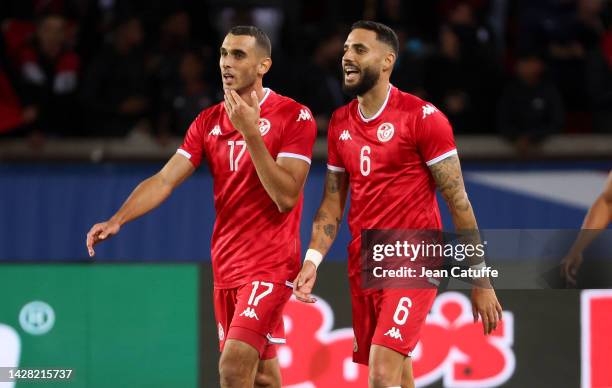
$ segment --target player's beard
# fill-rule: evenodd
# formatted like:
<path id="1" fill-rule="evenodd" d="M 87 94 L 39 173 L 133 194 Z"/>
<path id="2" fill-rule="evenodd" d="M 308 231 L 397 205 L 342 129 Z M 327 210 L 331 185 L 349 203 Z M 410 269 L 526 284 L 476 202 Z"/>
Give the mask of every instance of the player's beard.
<path id="1" fill-rule="evenodd" d="M 346 85 L 344 78 L 342 88 L 344 92 L 352 96 L 362 96 L 374 87 L 378 81 L 380 77 L 380 72 L 375 69 L 371 67 L 362 68 L 360 81 L 352 85 Z"/>

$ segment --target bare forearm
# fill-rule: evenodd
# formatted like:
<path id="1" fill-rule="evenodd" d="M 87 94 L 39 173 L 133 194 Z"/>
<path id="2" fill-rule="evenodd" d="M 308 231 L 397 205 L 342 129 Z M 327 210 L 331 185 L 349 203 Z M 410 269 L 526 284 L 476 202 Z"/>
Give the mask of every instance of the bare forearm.
<path id="1" fill-rule="evenodd" d="M 172 187 L 164 182 L 163 178 L 158 173 L 140 183 L 133 191 L 128 198 L 117 212 L 110 220 L 116 222 L 122 225 L 143 215 L 160 205 L 172 192 Z"/>
<path id="2" fill-rule="evenodd" d="M 264 188 L 281 212 L 290 210 L 295 204 L 298 198 L 302 188 L 289 172 L 287 171 L 274 160 L 267 149 L 260 135 L 245 138 L 250 156 L 260 180 Z"/>
<path id="3" fill-rule="evenodd" d="M 597 199 L 591 207 L 588 212 L 582 225 L 582 229 L 604 229 L 608 226 L 612 219 L 612 201 L 607 201 L 602 194 Z"/>
<path id="4" fill-rule="evenodd" d="M 326 206 L 322 204 L 317 213 L 313 222 L 311 241 L 308 248 L 318 250 L 324 257 L 331 247 L 337 235 L 339 229 L 342 216 L 341 212 L 331 206 Z"/>
<path id="5" fill-rule="evenodd" d="M 587 246 L 607 227 L 612 219 L 612 202 L 607 201 L 605 197 L 600 195 L 589 210 L 584 220 L 579 234 L 571 249 L 576 254 L 582 253 Z"/>
<path id="6" fill-rule="evenodd" d="M 476 231 L 478 228 L 477 222 L 470 202 L 465 192 L 461 193 L 458 193 L 455 198 L 447 200 L 447 205 L 451 214 L 452 220 L 456 230 L 459 231 Z"/>
<path id="7" fill-rule="evenodd" d="M 452 156 L 430 167 L 434 180 L 450 211 L 456 230 L 475 230 L 478 228 L 474 213 L 466 192 L 459 162 L 459 160 L 456 156 Z"/>
<path id="8" fill-rule="evenodd" d="M 346 174 L 328 171 L 326 176 L 323 199 L 313 222 L 311 240 L 309 248 L 317 250 L 324 256 L 327 254 L 337 235 L 343 215 L 345 205 L 348 191 L 348 179 Z"/>

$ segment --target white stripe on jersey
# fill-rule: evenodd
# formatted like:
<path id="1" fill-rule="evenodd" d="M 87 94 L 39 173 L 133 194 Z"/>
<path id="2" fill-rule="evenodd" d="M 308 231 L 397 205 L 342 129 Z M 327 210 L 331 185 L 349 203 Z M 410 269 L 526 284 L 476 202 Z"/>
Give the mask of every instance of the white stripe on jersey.
<path id="1" fill-rule="evenodd" d="M 308 163 L 309 164 L 311 164 L 311 159 L 305 156 L 299 154 L 284 152 L 282 152 L 277 155 L 277 159 L 282 157 L 293 158 L 299 159 L 304 161 Z"/>
<path id="2" fill-rule="evenodd" d="M 457 155 L 457 150 L 455 149 L 452 150 L 447 152 L 426 162 L 427 166 L 431 166 L 451 156 L 456 155 Z"/>
<path id="3" fill-rule="evenodd" d="M 184 156 L 188 159 L 191 159 L 192 155 L 188 152 L 180 148 L 178 149 L 177 149 L 176 153 L 180 154 Z"/>

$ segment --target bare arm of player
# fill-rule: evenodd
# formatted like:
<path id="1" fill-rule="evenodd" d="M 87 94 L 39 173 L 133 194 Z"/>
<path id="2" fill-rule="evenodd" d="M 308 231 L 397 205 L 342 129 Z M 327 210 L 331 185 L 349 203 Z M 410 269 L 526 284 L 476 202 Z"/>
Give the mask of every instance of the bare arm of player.
<path id="1" fill-rule="evenodd" d="M 344 211 L 347 197 L 349 182 L 348 175 L 344 172 L 335 172 L 328 170 L 326 176 L 323 198 L 320 205 L 313 222 L 311 240 L 309 248 L 318 251 L 322 256 L 326 255 L 336 237 Z M 308 303 L 312 303 L 316 301 L 311 295 L 316 279 L 317 268 L 313 262 L 309 260 L 305 260 L 300 272 L 294 281 L 294 294 L 298 300 Z"/>
<path id="2" fill-rule="evenodd" d="M 430 170 L 438 188 L 448 206 L 456 231 L 476 231 L 478 227 L 473 210 L 465 189 L 459 158 L 455 154 L 429 166 Z M 479 315 L 481 316 L 485 335 L 491 333 L 497 326 L 498 321 L 501 320 L 502 312 L 501 306 L 497 299 L 494 289 L 490 286 L 484 287 L 473 286 L 472 291 L 472 305 L 474 321 L 477 321 Z"/>
<path id="3" fill-rule="evenodd" d="M 158 206 L 171 194 L 174 189 L 193 173 L 194 168 L 190 161 L 181 155 L 175 154 L 158 173 L 143 181 L 136 187 L 118 211 L 109 220 L 93 225 L 87 235 L 86 244 L 90 257 L 95 256 L 94 246 L 98 243 L 118 233 L 122 225 L 145 214 Z"/>
<path id="4" fill-rule="evenodd" d="M 561 275 L 566 281 L 569 286 L 574 287 L 576 284 L 576 278 L 577 272 L 583 261 L 583 252 L 590 244 L 612 221 L 612 172 L 610 172 L 603 192 L 597 198 L 590 208 L 585 218 L 581 227 L 581 231 L 569 252 L 563 259 L 561 263 Z"/>
<path id="5" fill-rule="evenodd" d="M 304 185 L 310 166 L 306 161 L 293 158 L 280 158 L 276 162 L 267 149 L 260 133 L 258 123 L 260 115 L 259 103 L 255 91 L 251 95 L 251 104 L 247 104 L 234 90 L 225 92 L 225 108 L 234 127 L 242 134 L 259 178 L 265 190 L 277 206 L 280 212 L 286 212 L 291 211 L 297 202 Z"/>

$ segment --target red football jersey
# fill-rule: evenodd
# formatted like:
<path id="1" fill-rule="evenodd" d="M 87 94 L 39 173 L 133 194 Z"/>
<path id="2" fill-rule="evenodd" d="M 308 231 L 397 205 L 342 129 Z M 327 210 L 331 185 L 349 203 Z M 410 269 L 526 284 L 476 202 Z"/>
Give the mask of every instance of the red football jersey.
<path id="1" fill-rule="evenodd" d="M 260 181 L 242 136 L 233 126 L 225 110 L 222 102 L 201 112 L 191 125 L 185 137 L 184 144 L 176 151 L 190 160 L 195 167 L 199 166 L 202 160 L 206 159 L 213 178 L 216 217 L 212 239 L 212 254 L 213 274 L 216 288 L 233 288 L 254 280 L 264 280 L 274 282 L 292 281 L 298 273 L 300 262 L 300 249 L 299 228 L 303 198 L 301 194 L 298 204 L 290 212 L 280 213 Z M 310 163 L 316 132 L 316 125 L 309 109 L 293 100 L 275 93 L 266 88 L 266 93 L 260 104 L 261 110 L 259 124 L 259 129 L 268 150 L 273 158 L 286 157 L 298 158 Z"/>
<path id="2" fill-rule="evenodd" d="M 350 188 L 350 207 L 348 219 L 352 239 L 349 245 L 349 276 L 353 293 L 359 294 L 361 281 L 360 254 L 362 229 L 441 229 L 442 224 L 435 193 L 436 186 L 428 166 L 457 153 L 451 126 L 446 118 L 437 108 L 421 99 L 390 86 L 387 96 L 380 110 L 369 119 L 363 117 L 356 99 L 335 111 L 329 124 L 328 139 L 328 169 L 335 171 L 346 171 L 349 176 Z"/>

